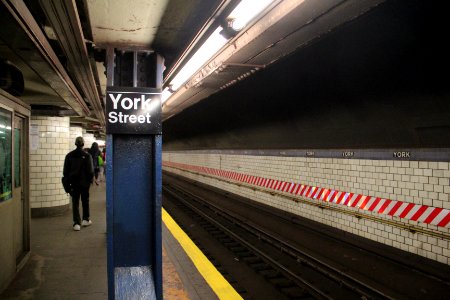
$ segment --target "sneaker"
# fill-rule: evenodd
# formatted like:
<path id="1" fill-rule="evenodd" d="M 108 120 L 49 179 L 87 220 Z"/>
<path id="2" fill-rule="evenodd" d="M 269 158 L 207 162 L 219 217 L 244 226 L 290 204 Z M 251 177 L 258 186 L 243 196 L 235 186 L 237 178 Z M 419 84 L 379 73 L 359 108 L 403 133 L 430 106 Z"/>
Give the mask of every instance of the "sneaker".
<path id="1" fill-rule="evenodd" d="M 80 231 L 81 229 L 80 225 L 79 224 L 75 224 L 74 226 L 73 224 L 73 230 L 76 231 Z"/>
<path id="2" fill-rule="evenodd" d="M 92 221 L 90 220 L 83 220 L 82 222 L 82 226 L 85 227 L 92 225 Z"/>

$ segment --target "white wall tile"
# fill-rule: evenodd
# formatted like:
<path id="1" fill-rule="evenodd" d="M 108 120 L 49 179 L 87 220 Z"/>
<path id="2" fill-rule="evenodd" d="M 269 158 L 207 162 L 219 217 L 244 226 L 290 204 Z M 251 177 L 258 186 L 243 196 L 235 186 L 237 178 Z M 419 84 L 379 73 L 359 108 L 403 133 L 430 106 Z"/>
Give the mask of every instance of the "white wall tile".
<path id="1" fill-rule="evenodd" d="M 70 138 L 69 133 L 70 120 L 69 117 L 37 117 L 31 116 L 31 124 L 39 125 L 39 148 L 35 150 L 30 150 L 30 193 L 36 197 L 31 197 L 31 207 L 36 208 L 58 206 L 62 203 L 56 200 L 55 194 L 60 194 L 64 192 L 61 183 L 62 172 L 65 154 L 69 152 L 68 142 Z M 67 197 L 62 205 L 68 204 L 69 200 Z"/>
<path id="2" fill-rule="evenodd" d="M 437 207 L 450 209 L 449 163 L 429 162 L 352 160 L 343 159 L 261 156 L 187 153 L 179 152 L 172 152 L 163 154 L 163 160 L 218 169 L 226 170 L 285 181 L 292 181 L 304 184 L 386 198 Z M 353 233 L 427 257 L 449 261 L 448 243 L 435 244 L 433 252 L 430 243 L 424 243 L 420 240 L 423 235 L 411 233 L 402 229 L 378 222 L 362 221 L 342 213 L 326 210 L 300 203 L 295 203 L 286 198 L 246 188 L 244 184 L 238 187 L 231 182 L 227 182 L 174 169 L 168 168 L 175 173 L 248 197 L 252 199 Z M 365 212 L 381 219 L 393 220 L 407 224 L 450 234 L 449 229 L 390 216 L 380 215 L 374 212 Z M 354 208 L 348 208 L 349 211 L 359 211 Z"/>

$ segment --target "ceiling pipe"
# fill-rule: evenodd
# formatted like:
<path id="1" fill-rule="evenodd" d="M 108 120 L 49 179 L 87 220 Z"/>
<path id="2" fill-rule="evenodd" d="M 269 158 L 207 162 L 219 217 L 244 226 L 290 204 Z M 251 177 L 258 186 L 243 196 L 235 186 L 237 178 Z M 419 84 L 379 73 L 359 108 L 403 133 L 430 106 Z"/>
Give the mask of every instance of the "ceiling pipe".
<path id="1" fill-rule="evenodd" d="M 79 18 L 76 6 L 74 1 L 46 0 L 40 0 L 39 2 L 44 12 L 56 35 L 58 41 L 71 67 L 70 69 L 84 94 L 94 111 L 96 117 L 102 126 L 105 126 L 105 119 L 103 109 L 94 76 Z"/>
<path id="2" fill-rule="evenodd" d="M 41 78 L 48 83 L 69 106 L 73 108 L 75 112 L 81 116 L 89 115 L 90 111 L 84 100 L 80 94 L 55 53 L 52 48 L 45 35 L 39 26 L 23 1 L 24 0 L 1 0 L 1 1 L 12 16 L 23 30 L 39 52 L 44 60 L 46 61 L 57 76 L 51 77 L 52 78 L 45 76 Z M 61 89 L 61 85 L 64 85 L 66 89 Z"/>

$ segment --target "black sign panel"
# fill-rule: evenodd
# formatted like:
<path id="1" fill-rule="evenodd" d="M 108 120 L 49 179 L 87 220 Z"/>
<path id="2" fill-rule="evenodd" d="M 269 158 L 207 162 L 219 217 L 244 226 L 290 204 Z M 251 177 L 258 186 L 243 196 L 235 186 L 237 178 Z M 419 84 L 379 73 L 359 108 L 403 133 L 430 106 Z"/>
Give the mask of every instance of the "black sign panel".
<path id="1" fill-rule="evenodd" d="M 118 87 L 107 87 L 106 96 L 106 134 L 162 134 L 161 115 L 161 93 L 160 89 L 150 88 Z"/>

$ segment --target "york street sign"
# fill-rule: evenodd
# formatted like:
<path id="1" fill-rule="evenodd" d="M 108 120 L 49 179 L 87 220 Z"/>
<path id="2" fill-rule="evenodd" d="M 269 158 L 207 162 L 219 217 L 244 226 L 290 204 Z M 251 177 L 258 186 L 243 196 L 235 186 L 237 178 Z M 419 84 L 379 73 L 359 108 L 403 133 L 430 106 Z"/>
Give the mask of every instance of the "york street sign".
<path id="1" fill-rule="evenodd" d="M 161 93 L 160 89 L 150 88 L 120 87 L 107 87 L 106 98 L 106 134 L 162 134 L 161 115 Z"/>

